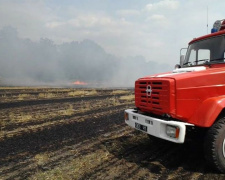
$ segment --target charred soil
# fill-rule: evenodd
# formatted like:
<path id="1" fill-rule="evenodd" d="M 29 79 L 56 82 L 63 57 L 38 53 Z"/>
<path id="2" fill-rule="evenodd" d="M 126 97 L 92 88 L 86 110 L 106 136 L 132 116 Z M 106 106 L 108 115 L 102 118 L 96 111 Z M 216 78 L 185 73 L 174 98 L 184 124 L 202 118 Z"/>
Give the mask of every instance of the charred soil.
<path id="1" fill-rule="evenodd" d="M 0 179 L 224 179 L 225 175 L 217 173 L 207 166 L 203 156 L 203 149 L 201 143 L 194 141 L 187 142 L 184 144 L 177 144 L 161 141 L 157 143 L 151 141 L 146 134 L 131 129 L 124 123 L 123 116 L 124 109 L 134 107 L 134 101 L 133 90 L 84 89 L 36 88 L 6 88 L 0 90 L 0 160 Z"/>

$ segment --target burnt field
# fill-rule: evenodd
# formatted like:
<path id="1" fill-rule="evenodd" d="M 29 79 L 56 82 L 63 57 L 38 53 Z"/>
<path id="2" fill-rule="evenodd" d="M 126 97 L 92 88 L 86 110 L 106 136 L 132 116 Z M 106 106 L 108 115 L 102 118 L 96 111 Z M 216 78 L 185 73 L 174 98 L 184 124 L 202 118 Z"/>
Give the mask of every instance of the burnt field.
<path id="1" fill-rule="evenodd" d="M 154 142 L 143 133 L 133 130 L 124 124 L 123 115 L 124 108 L 134 108 L 134 94 L 133 90 L 125 89 L 119 89 L 115 90 L 107 89 L 80 89 L 58 88 L 0 88 L 0 179 L 112 179 L 211 179 L 225 179 L 225 175 L 219 174 L 206 165 L 201 142 L 191 141 L 181 145 L 162 141 Z"/>

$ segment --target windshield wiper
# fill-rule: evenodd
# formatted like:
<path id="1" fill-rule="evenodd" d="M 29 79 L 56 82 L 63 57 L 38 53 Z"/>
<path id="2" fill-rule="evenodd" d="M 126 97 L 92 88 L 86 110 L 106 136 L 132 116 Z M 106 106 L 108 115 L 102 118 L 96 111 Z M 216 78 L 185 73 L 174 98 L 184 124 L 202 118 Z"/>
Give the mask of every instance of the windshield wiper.
<path id="1" fill-rule="evenodd" d="M 206 62 L 210 59 L 203 59 L 194 61 L 196 63 L 203 61 Z"/>
<path id="2" fill-rule="evenodd" d="M 210 62 L 212 61 L 223 60 L 225 59 L 225 58 L 218 58 L 216 59 L 211 59 Z"/>
<path id="3" fill-rule="evenodd" d="M 202 61 L 207 61 L 204 63 L 208 63 L 208 60 L 210 59 L 201 59 L 203 60 L 193 61 L 195 63 Z M 191 62 L 187 62 L 182 65 L 185 65 L 190 64 L 190 66 L 192 66 Z M 196 63 L 195 65 L 197 65 Z"/>
<path id="4" fill-rule="evenodd" d="M 209 62 L 217 61 L 221 60 L 225 60 L 225 58 L 219 58 L 215 59 L 203 59 L 195 61 L 192 61 L 196 63 L 198 62 L 205 61 L 205 63 L 201 64 L 194 64 L 197 65 L 201 65 L 206 64 L 207 65 L 211 63 Z M 191 64 L 192 66 L 191 62 L 187 62 L 182 65 L 184 65 Z M 224 62 L 225 61 L 223 61 L 223 62 Z"/>
<path id="5" fill-rule="evenodd" d="M 182 65 L 186 65 L 192 62 L 187 62 Z"/>

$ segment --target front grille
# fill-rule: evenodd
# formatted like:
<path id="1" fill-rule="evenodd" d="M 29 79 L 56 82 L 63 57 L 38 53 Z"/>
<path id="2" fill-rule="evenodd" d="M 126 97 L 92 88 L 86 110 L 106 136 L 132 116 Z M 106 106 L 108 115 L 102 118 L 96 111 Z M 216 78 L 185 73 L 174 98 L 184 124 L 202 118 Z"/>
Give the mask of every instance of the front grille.
<path id="1" fill-rule="evenodd" d="M 155 111 L 166 113 L 170 112 L 169 111 L 170 105 L 170 81 L 166 80 L 138 80 L 140 81 L 136 81 L 135 88 L 135 97 L 136 107 L 137 107 L 146 111 L 154 112 Z"/>

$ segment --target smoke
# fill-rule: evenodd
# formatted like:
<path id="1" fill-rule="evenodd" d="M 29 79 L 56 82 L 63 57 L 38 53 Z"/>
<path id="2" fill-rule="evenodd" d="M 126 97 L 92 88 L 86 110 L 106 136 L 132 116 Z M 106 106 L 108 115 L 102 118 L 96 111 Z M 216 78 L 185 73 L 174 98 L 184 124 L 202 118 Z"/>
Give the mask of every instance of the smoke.
<path id="1" fill-rule="evenodd" d="M 156 62 L 146 62 L 145 58 L 141 56 L 122 58 L 106 53 L 102 47 L 90 40 L 84 40 L 80 42 L 73 41 L 69 43 L 63 43 L 58 45 L 48 38 L 41 38 L 38 42 L 34 42 L 29 39 L 22 39 L 18 37 L 17 29 L 10 27 L 5 27 L 0 30 L 0 85 L 22 85 L 26 86 L 43 85 L 50 85 L 61 86 L 68 85 L 75 81 L 83 81 L 91 86 L 118 87 L 120 86 L 133 87 L 134 82 L 137 78 L 156 73 L 166 71 L 169 69 L 168 65 L 163 65 Z"/>

